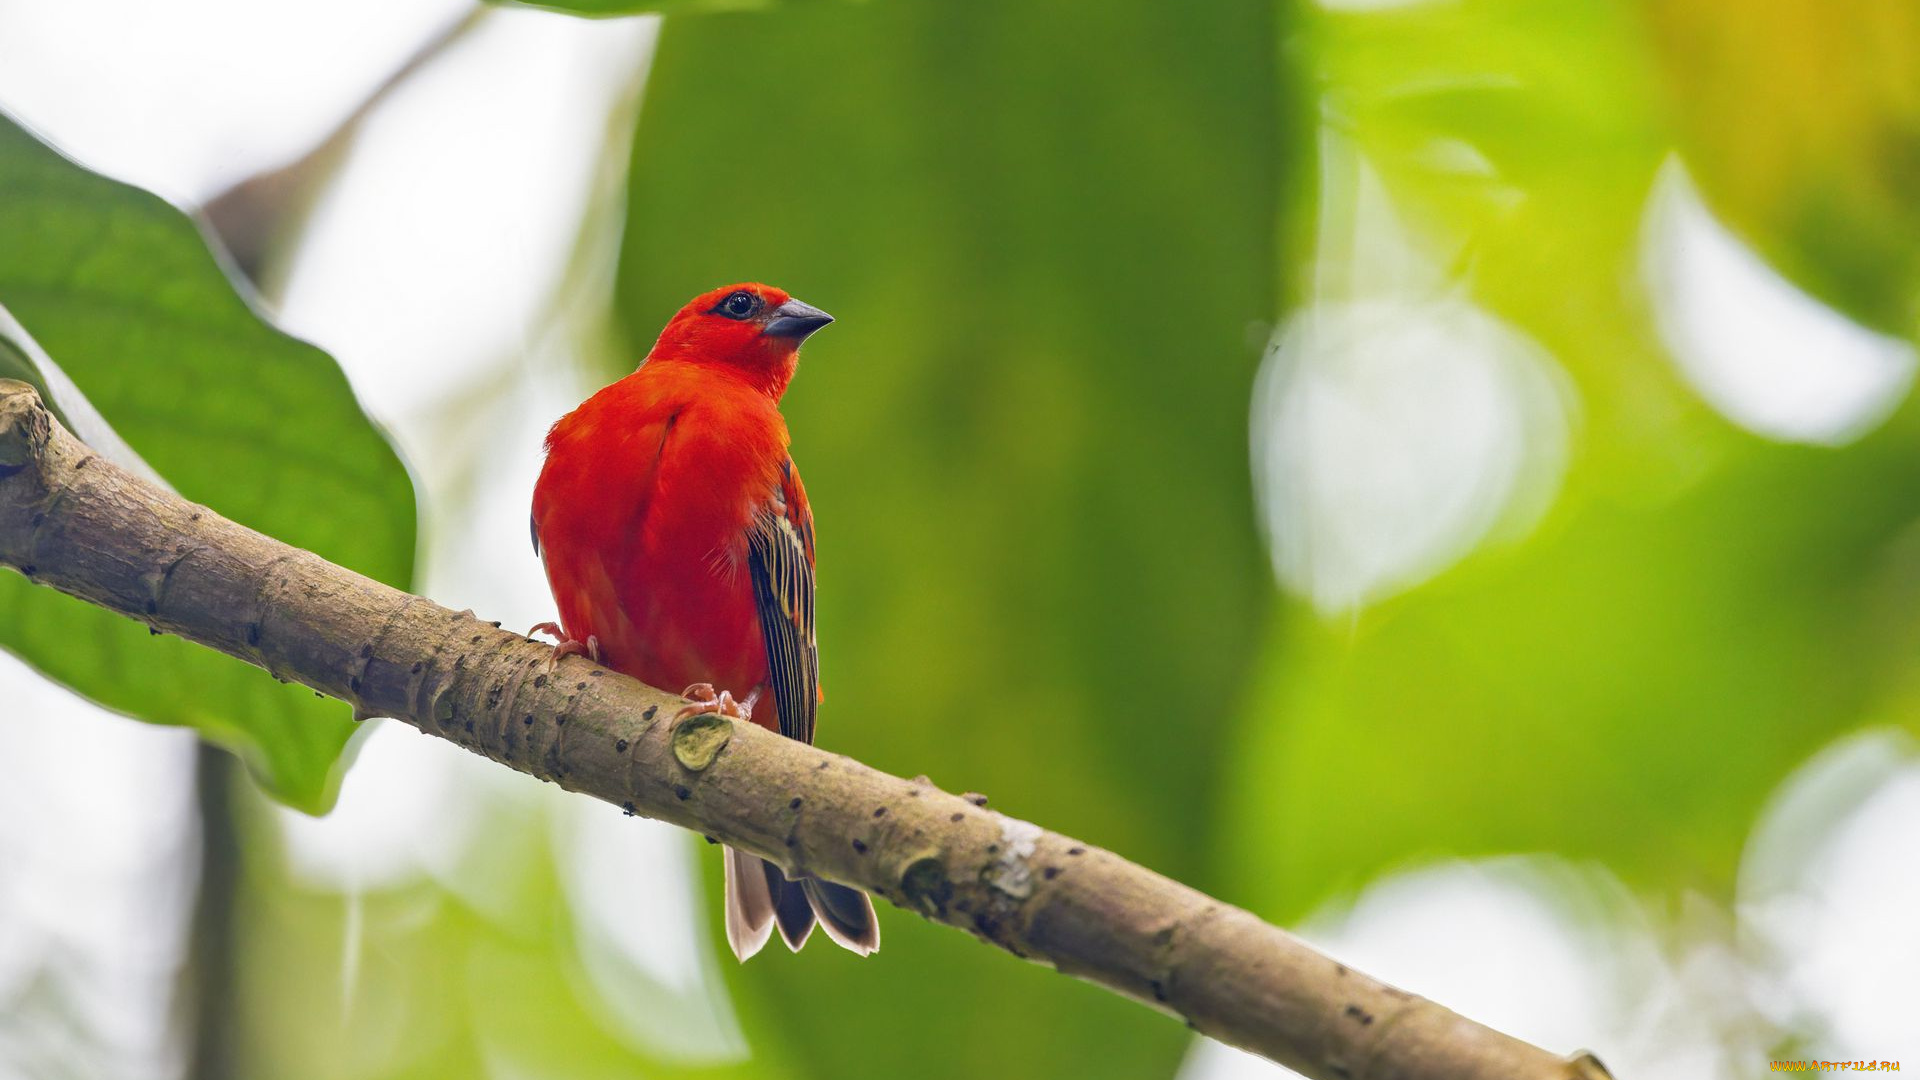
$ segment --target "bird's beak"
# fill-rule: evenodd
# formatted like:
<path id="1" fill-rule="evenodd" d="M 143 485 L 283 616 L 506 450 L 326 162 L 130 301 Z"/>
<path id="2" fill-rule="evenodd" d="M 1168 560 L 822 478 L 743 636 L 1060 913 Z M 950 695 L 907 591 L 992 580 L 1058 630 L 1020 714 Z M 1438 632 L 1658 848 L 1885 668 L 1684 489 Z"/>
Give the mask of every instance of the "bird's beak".
<path id="1" fill-rule="evenodd" d="M 772 312 L 773 317 L 766 326 L 764 333 L 769 336 L 788 338 L 800 341 L 834 321 L 832 316 L 823 311 L 796 299 L 790 299 Z"/>

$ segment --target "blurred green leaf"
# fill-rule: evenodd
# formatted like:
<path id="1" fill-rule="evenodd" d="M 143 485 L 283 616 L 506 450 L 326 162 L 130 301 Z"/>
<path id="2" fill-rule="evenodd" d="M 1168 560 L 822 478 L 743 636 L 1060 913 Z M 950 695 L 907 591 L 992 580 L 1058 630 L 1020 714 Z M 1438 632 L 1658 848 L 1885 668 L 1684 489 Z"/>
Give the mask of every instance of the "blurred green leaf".
<path id="1" fill-rule="evenodd" d="M 1645 0 L 1643 5 L 1685 160 L 1715 211 L 1803 288 L 1869 325 L 1900 336 L 1920 332 L 1920 124 L 1920 7 L 1907 0 L 1860 0 L 1838 5 L 1818 0 L 1778 0 L 1759 11 L 1736 0 Z"/>
<path id="2" fill-rule="evenodd" d="M 1632 883 L 1659 893 L 1692 888 L 1727 898 L 1741 847 L 1768 793 L 1817 747 L 1866 721 L 1915 723 L 1909 582 L 1920 569 L 1912 528 L 1920 516 L 1920 434 L 1910 413 L 1845 449 L 1777 445 L 1733 428 L 1683 380 L 1650 327 L 1638 266 L 1649 181 L 1674 143 L 1644 28 L 1627 10 L 1596 0 L 1541 7 L 1516 0 L 1471 0 L 1367 14 L 1322 13 L 1312 30 L 1333 126 L 1351 138 L 1378 170 L 1408 224 L 1464 294 L 1528 332 L 1573 379 L 1581 422 L 1554 508 L 1526 539 L 1489 545 L 1434 581 L 1355 616 L 1322 614 L 1294 602 L 1272 628 L 1263 683 L 1241 733 L 1229 812 L 1235 894 L 1260 896 L 1265 914 L 1288 920 L 1383 873 L 1431 858 L 1543 851 L 1600 861 Z M 1909 253 L 1887 252 L 1875 264 L 1896 277 Z M 1849 291 L 1850 311 L 1877 303 L 1869 293 Z"/>
<path id="3" fill-rule="evenodd" d="M 826 5 L 803 12 L 667 22 L 635 145 L 619 300 L 634 357 L 687 297 L 729 280 L 769 280 L 839 317 L 809 345 L 785 407 L 818 522 L 824 745 L 896 771 L 991 794 L 996 808 L 1076 833 L 1190 881 L 1207 867 L 1224 721 L 1236 704 L 1271 590 L 1252 523 L 1245 436 L 1247 394 L 1281 288 L 1277 266 L 1288 129 L 1275 7 L 1263 0 L 1180 6 L 1147 1 Z M 861 962 L 823 943 L 741 967 L 736 986 L 749 1037 L 810 1075 L 867 1075 L 879 1061 L 920 1076 L 1168 1076 L 1188 1042 L 1179 1026 L 1093 988 L 1002 958 L 949 932 L 887 911 L 880 956 Z"/>
<path id="4" fill-rule="evenodd" d="M 1822 744 L 1867 721 L 1916 723 L 1911 704 L 1889 715 L 1887 702 L 1911 671 L 1911 661 L 1881 640 L 1886 627 L 1909 624 L 1886 600 L 1887 586 L 1920 568 L 1909 534 L 1920 504 L 1920 457 L 1912 443 L 1888 432 L 1847 453 L 1770 446 L 1674 498 L 1641 505 L 1595 502 L 1559 514 L 1523 549 L 1486 554 L 1426 587 L 1348 622 L 1296 608 L 1283 626 L 1234 790 L 1241 885 L 1266 897 L 1269 914 L 1293 920 L 1328 895 L 1428 857 L 1550 851 L 1566 858 L 1599 860 L 1634 884 L 1659 892 L 1693 889 L 1727 899 L 1743 843 L 1770 791 Z"/>
<path id="5" fill-rule="evenodd" d="M 583 924 L 565 892 L 552 840 L 556 800 L 498 789 L 477 808 L 472 835 L 483 838 L 428 876 L 342 895 L 290 879 L 271 816 L 250 814 L 247 871 L 239 914 L 241 1075 L 293 1080 L 345 1080 L 356 1077 L 461 1080 L 494 1075 L 536 1076 L 546 1080 L 782 1080 L 790 1074 L 764 1053 L 747 1060 L 714 1043 L 715 1006 L 685 980 L 667 986 L 638 968 L 622 946 Z M 635 897 L 634 918 L 658 917 L 663 906 L 659 897 Z M 650 1027 L 669 1023 L 681 1028 L 671 1046 L 648 1041 Z M 615 975 L 620 1001 L 603 1000 L 610 986 L 589 974 L 589 965 Z M 538 788 L 530 778 L 504 777 L 505 784 Z"/>
<path id="6" fill-rule="evenodd" d="M 341 371 L 322 351 L 274 330 L 253 311 L 219 267 L 192 221 L 157 197 L 85 171 L 0 115 L 0 304 L 4 304 L 132 448 L 183 495 L 253 528 L 393 585 L 407 585 L 413 561 L 415 508 L 411 482 L 396 455 L 361 411 Z M 279 684 L 254 667 L 173 638 L 153 637 L 141 625 L 9 575 L 0 578 L 0 644 L 54 679 L 102 705 L 152 722 L 187 725 L 238 754 L 276 796 L 311 813 L 326 809 L 337 786 L 336 765 L 353 727 L 344 704 L 317 700 L 306 688 Z"/>

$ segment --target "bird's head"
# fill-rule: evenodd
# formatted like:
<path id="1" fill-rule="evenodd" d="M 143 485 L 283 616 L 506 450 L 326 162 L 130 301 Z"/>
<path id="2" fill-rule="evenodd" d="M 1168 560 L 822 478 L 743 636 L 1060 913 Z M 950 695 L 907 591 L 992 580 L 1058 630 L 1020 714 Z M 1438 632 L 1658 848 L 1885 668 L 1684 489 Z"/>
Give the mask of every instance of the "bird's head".
<path id="1" fill-rule="evenodd" d="M 648 357 L 652 359 L 670 359 L 732 369 L 778 400 L 795 371 L 799 347 L 807 337 L 833 321 L 831 315 L 791 297 L 781 289 L 757 283 L 743 283 L 715 289 L 693 299 L 670 320 Z"/>

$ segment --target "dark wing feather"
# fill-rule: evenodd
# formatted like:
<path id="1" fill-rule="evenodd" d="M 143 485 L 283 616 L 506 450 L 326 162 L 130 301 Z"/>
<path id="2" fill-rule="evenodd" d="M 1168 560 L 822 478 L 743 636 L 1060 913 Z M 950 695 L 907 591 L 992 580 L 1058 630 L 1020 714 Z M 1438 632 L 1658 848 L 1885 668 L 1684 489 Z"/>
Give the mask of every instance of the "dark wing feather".
<path id="1" fill-rule="evenodd" d="M 749 534 L 749 562 L 769 667 L 769 677 L 782 735 L 806 742 L 813 742 L 818 698 L 818 661 L 814 627 L 814 577 L 811 516 L 790 460 L 783 469 L 783 482 L 756 517 Z"/>

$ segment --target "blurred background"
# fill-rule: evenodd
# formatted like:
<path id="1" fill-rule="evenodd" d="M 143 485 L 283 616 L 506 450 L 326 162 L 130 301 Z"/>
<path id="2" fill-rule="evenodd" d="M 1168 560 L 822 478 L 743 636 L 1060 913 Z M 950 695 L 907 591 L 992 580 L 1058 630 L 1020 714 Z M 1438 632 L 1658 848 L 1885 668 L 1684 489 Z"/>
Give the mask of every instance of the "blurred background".
<path id="1" fill-rule="evenodd" d="M 1920 1060 L 1920 409 L 1911 400 L 1920 291 L 1920 9 L 1904 1 L 1221 0 L 1198 6 L 1139 0 L 668 0 L 662 16 L 601 19 L 445 0 L 0 2 L 0 298 L 167 480 L 227 514 L 511 627 L 552 617 L 524 522 L 543 430 L 592 389 L 628 371 L 686 297 L 730 280 L 769 280 L 834 313 L 784 404 L 819 522 L 825 745 L 1093 841 L 1283 923 L 1360 968 L 1555 1051 L 1593 1048 L 1621 1078 L 1750 1078 L 1781 1057 Z M 1 597 L 0 1078 L 852 1077 L 906 1068 L 921 1076 L 1257 1078 L 1292 1074 L 1194 1037 L 1176 1022 L 887 908 L 885 951 L 864 963 L 825 946 L 734 965 L 718 929 L 718 856 L 697 838 L 555 790 L 387 721 L 352 729 L 341 709 L 9 580 Z M 79 164 L 195 213 L 243 296 L 310 350 L 259 325 L 215 273 L 185 217 L 52 157 L 27 131 Z"/>

